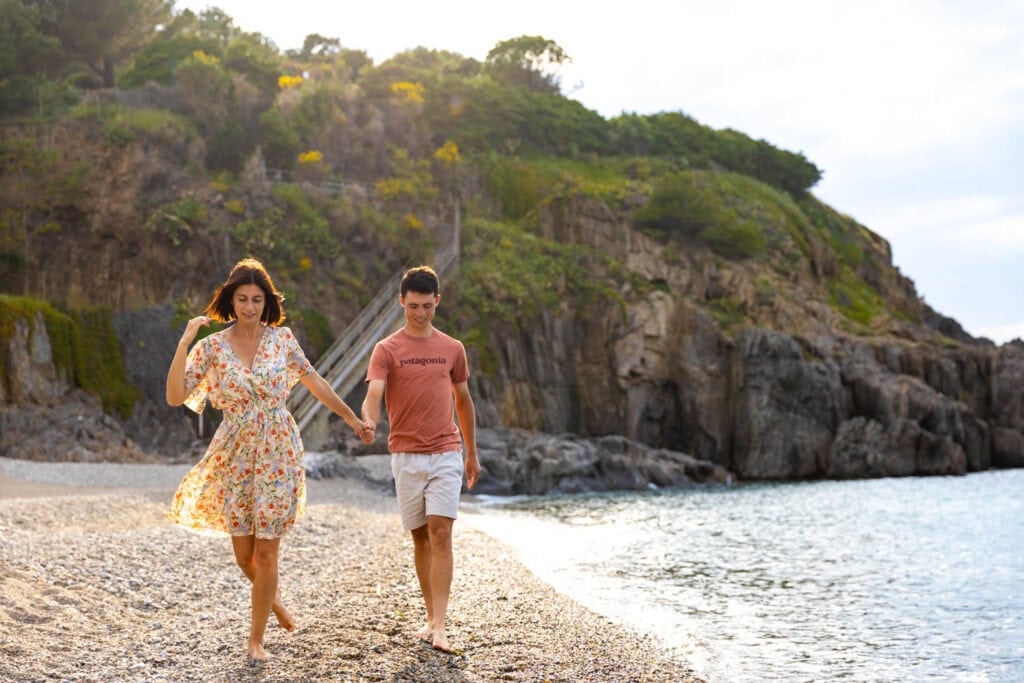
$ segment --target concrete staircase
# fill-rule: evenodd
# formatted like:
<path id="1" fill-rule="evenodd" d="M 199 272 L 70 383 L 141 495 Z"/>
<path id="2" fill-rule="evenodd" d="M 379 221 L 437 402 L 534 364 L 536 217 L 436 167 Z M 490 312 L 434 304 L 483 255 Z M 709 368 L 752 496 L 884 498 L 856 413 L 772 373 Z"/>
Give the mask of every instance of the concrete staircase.
<path id="1" fill-rule="evenodd" d="M 402 268 L 390 278 L 369 303 L 354 319 L 317 362 L 316 369 L 327 381 L 339 396 L 344 398 L 364 380 L 373 348 L 377 342 L 401 327 L 403 312 L 398 300 L 401 277 L 406 268 Z M 296 421 L 308 448 L 314 449 L 321 446 L 327 435 L 327 417 L 332 413 L 302 385 L 298 383 L 289 398 L 289 408 Z M 432 266 L 442 280 L 457 262 L 459 253 L 459 215 L 457 209 L 451 243 L 438 252 Z M 351 405 L 358 415 L 361 405 Z"/>

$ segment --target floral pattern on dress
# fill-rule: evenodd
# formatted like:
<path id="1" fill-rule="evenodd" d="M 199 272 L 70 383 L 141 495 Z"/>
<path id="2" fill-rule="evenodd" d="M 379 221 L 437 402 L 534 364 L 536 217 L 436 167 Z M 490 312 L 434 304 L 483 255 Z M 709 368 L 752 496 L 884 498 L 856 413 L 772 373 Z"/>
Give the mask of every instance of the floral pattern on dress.
<path id="1" fill-rule="evenodd" d="M 224 416 L 203 458 L 188 472 L 179 486 L 167 515 L 174 523 L 193 529 L 217 531 L 236 536 L 254 535 L 262 539 L 280 538 L 305 511 L 305 474 L 303 464 L 303 446 L 296 423 L 285 405 L 292 386 L 313 369 L 290 329 L 283 327 L 267 327 L 262 335 L 251 368 L 245 367 L 222 331 L 200 340 L 191 350 L 186 360 L 185 379 L 187 397 L 184 405 L 201 414 L 207 401 Z"/>

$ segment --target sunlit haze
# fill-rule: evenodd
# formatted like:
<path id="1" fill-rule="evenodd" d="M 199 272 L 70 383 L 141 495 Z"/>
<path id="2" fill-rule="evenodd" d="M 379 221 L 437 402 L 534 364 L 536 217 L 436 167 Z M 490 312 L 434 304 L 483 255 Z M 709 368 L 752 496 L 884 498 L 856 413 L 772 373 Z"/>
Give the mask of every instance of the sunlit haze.
<path id="1" fill-rule="evenodd" d="M 897 267 L 915 282 L 919 294 L 935 309 L 958 320 L 972 334 L 1002 342 L 1024 334 L 1024 309 L 1018 302 L 1024 286 L 1024 4 L 1021 0 L 963 2 L 834 0 L 829 2 L 728 0 L 716 2 L 635 0 L 627 3 L 521 1 L 503 4 L 450 0 L 376 3 L 299 0 L 281 3 L 223 0 L 218 3 L 177 1 L 177 9 L 200 11 L 212 3 L 234 18 L 240 28 L 265 34 L 282 50 L 299 47 L 310 32 L 340 39 L 344 47 L 365 50 L 378 64 L 399 52 L 419 46 L 450 51 L 481 60 L 498 41 L 522 35 L 540 35 L 556 41 L 573 60 L 561 72 L 562 91 L 606 117 L 628 112 L 682 111 L 713 128 L 733 128 L 786 149 L 802 152 L 825 172 L 813 193 L 889 240 Z"/>

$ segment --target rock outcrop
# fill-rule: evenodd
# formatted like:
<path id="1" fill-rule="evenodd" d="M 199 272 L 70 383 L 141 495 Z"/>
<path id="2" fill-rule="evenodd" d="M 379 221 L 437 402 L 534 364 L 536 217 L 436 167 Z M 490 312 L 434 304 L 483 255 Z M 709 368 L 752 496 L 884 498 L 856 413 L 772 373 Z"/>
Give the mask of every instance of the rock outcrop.
<path id="1" fill-rule="evenodd" d="M 154 458 L 145 452 L 127 436 L 118 421 L 104 413 L 100 400 L 82 390 L 74 389 L 49 405 L 32 403 L 0 405 L 0 453 L 5 457 L 42 461 L 65 462 L 153 462 Z"/>
<path id="2" fill-rule="evenodd" d="M 679 452 L 653 448 L 621 436 L 590 438 L 567 434 L 553 435 L 502 429 L 481 431 L 478 436 L 479 457 L 481 464 L 481 477 L 473 492 L 481 494 L 522 494 L 573 493 L 689 486 L 699 483 L 728 483 L 734 480 L 733 475 L 721 466 Z"/>
<path id="3" fill-rule="evenodd" d="M 655 488 L 692 486 L 699 483 L 727 484 L 736 478 L 722 466 L 678 452 L 652 448 L 620 436 L 589 438 L 569 434 L 555 435 L 499 428 L 478 430 L 478 453 L 481 465 L 481 477 L 471 493 L 497 495 L 597 492 L 616 490 L 645 490 Z M 393 481 L 388 464 L 388 456 L 373 455 L 386 452 L 386 439 L 380 437 L 374 444 L 366 445 L 349 439 L 336 451 L 306 453 L 306 471 L 309 478 L 340 477 L 356 479 L 376 488 L 393 490 Z"/>
<path id="4" fill-rule="evenodd" d="M 709 462 L 744 479 L 801 479 L 961 473 L 1024 464 L 1024 343 L 997 346 L 971 337 L 955 322 L 929 308 L 894 266 L 886 240 L 810 198 L 782 197 L 758 226 L 767 245 L 763 258 L 726 258 L 703 244 L 654 237 L 632 227 L 629 214 L 640 200 L 627 197 L 616 207 L 593 197 L 574 196 L 541 203 L 536 228 L 541 238 L 584 247 L 602 287 L 617 288 L 604 306 L 574 306 L 569 295 L 514 327 L 496 320 L 487 331 L 488 369 L 475 357 L 471 382 L 480 426 L 537 432 L 532 442 L 507 434 L 514 446 L 489 445 L 486 466 L 498 489 L 523 492 L 674 484 L 680 472 L 693 479 L 689 457 Z M 77 453 L 76 457 L 134 458 L 142 451 L 169 457 L 194 450 L 195 418 L 163 404 L 163 379 L 180 330 L 171 329 L 172 300 L 198 311 L 234 256 L 230 234 L 205 223 L 193 233 L 178 234 L 175 222 L 150 226 L 141 195 L 164 207 L 186 199 L 213 206 L 220 204 L 207 180 L 193 177 L 135 144 L 96 151 L 73 123 L 66 122 L 46 133 L 78 143 L 60 146 L 64 168 L 92 159 L 94 167 L 71 220 L 24 280 L 30 292 L 67 303 L 100 303 L 112 306 L 130 381 L 145 396 L 127 421 L 104 419 L 93 402 L 75 393 L 53 363 L 42 322 L 18 323 L 4 340 L 7 373 L 0 383 L 0 440 L 6 453 Z M 345 298 L 332 289 L 325 299 L 317 292 L 315 308 L 337 329 L 356 314 L 359 296 Z M 855 316 L 857 295 L 879 301 Z M 588 439 L 565 438 L 544 445 L 550 434 L 582 434 Z M 81 453 L 67 445 L 78 439 L 93 445 Z M 87 429 L 70 417 L 89 414 Z M 61 432 L 71 440 L 46 442 Z M 253 207 L 270 200 L 252 195 Z"/>
<path id="5" fill-rule="evenodd" d="M 70 385 L 54 364 L 49 337 L 42 314 L 37 314 L 30 321 L 12 320 L 13 333 L 5 349 L 0 349 L 5 357 L 4 366 L 7 370 L 6 387 L 0 401 L 0 456 L 51 461 L 97 461 L 142 462 L 151 459 L 137 444 L 127 437 L 121 424 L 105 413 L 99 399 Z"/>
<path id="6" fill-rule="evenodd" d="M 707 261 L 699 270 L 692 267 L 701 260 L 671 262 L 662 245 L 617 220 L 601 202 L 584 200 L 541 217 L 541 231 L 551 239 L 580 243 L 614 257 L 659 286 L 625 292 L 623 309 L 575 310 L 568 305 L 544 313 L 526 329 L 491 333 L 500 364 L 493 378 L 474 377 L 474 392 L 496 407 L 491 423 L 555 433 L 612 434 L 715 462 L 743 479 L 788 479 L 950 474 L 1024 465 L 1024 343 L 996 345 L 971 338 L 954 321 L 940 316 L 915 298 L 912 283 L 898 276 L 877 284 L 906 309 L 918 306 L 922 325 L 888 319 L 874 336 L 844 332 L 844 319 L 835 309 L 819 303 L 825 296 L 814 290 L 813 270 L 829 270 L 828 256 L 817 253 L 809 273 L 795 271 L 793 292 L 761 297 L 751 283 L 761 276 L 755 264 Z M 747 324 L 732 327 L 714 318 L 705 302 L 734 301 L 746 309 Z M 883 240 L 877 258 L 889 258 Z"/>

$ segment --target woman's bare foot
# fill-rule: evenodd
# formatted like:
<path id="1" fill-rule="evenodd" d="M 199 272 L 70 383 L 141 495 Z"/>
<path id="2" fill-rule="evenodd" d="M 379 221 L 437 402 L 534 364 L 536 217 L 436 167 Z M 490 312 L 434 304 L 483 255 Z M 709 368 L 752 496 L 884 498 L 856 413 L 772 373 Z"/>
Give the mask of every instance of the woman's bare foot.
<path id="1" fill-rule="evenodd" d="M 433 630 L 432 644 L 433 648 L 444 652 L 451 653 L 452 649 L 446 633 L 446 629 L 442 626 Z"/>
<path id="2" fill-rule="evenodd" d="M 248 646 L 248 654 L 251 659 L 258 660 L 268 660 L 273 656 L 265 650 L 262 643 L 254 643 L 250 642 Z"/>
<path id="3" fill-rule="evenodd" d="M 288 632 L 293 632 L 295 629 L 295 623 L 292 617 L 281 601 L 279 595 L 272 605 L 272 610 L 280 626 Z"/>
<path id="4" fill-rule="evenodd" d="M 430 624 L 426 622 L 421 628 L 416 631 L 414 635 L 418 638 L 423 639 L 431 639 L 432 634 L 433 630 Z"/>

